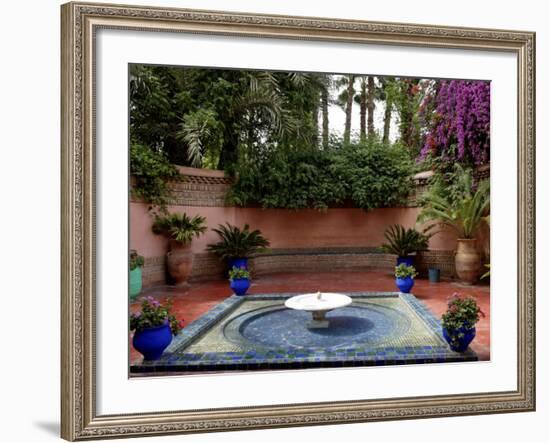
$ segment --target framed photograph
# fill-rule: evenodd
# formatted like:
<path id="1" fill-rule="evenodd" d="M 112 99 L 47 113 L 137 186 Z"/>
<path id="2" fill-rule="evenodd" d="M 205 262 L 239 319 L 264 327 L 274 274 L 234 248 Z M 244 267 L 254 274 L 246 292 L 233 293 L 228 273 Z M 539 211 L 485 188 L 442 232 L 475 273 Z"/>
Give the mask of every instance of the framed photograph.
<path id="1" fill-rule="evenodd" d="M 68 440 L 359 422 L 397 419 L 528 411 L 535 409 L 535 34 L 530 32 L 112 5 L 75 2 L 62 5 L 62 437 Z"/>

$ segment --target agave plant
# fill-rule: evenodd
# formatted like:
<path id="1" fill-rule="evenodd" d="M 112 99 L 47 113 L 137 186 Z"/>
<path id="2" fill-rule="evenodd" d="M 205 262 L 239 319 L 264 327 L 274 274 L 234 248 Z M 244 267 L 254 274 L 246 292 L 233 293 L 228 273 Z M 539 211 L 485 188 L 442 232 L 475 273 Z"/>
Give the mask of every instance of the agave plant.
<path id="1" fill-rule="evenodd" d="M 205 217 L 198 215 L 191 217 L 184 213 L 174 213 L 163 217 L 157 216 L 153 224 L 152 229 L 155 234 L 163 234 L 176 241 L 184 245 L 191 243 L 194 237 L 198 237 L 205 232 L 207 228 L 205 223 L 206 221 Z"/>
<path id="2" fill-rule="evenodd" d="M 219 257 L 223 259 L 245 258 L 255 253 L 264 252 L 270 244 L 268 240 L 262 236 L 261 231 L 257 230 L 251 231 L 249 225 L 245 224 L 242 230 L 237 227 L 227 223 L 224 225 L 219 225 L 218 229 L 212 229 L 220 236 L 220 242 L 208 245 L 208 249 Z"/>
<path id="3" fill-rule="evenodd" d="M 473 192 L 473 182 L 470 174 L 466 174 L 462 179 L 463 183 L 463 191 L 461 196 L 453 201 L 448 198 L 443 188 L 439 186 L 435 186 L 423 197 L 423 208 L 417 219 L 418 222 L 435 222 L 431 226 L 439 225 L 448 226 L 457 232 L 459 238 L 466 239 L 473 239 L 479 226 L 487 219 L 485 217 L 489 207 L 490 202 L 489 193 L 489 181 L 480 181 Z"/>
<path id="4" fill-rule="evenodd" d="M 391 226 L 385 231 L 384 235 L 388 243 L 384 243 L 381 247 L 381 250 L 386 253 L 398 255 L 400 257 L 405 257 L 414 252 L 428 249 L 428 241 L 433 234 L 422 233 L 413 228 L 406 229 L 402 226 L 397 224 Z"/>

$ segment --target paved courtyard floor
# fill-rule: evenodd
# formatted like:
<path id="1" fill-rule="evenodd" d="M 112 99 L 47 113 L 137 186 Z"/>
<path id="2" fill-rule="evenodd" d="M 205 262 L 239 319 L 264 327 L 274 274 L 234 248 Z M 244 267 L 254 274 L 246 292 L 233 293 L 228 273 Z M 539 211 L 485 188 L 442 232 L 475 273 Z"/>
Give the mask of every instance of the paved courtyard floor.
<path id="1" fill-rule="evenodd" d="M 314 292 L 397 291 L 392 273 L 385 270 L 370 270 L 368 271 L 346 271 L 315 273 L 294 273 L 274 274 L 255 278 L 247 295 L 252 297 L 256 294 L 294 292 Z M 445 311 L 447 299 L 455 292 L 476 297 L 485 317 L 481 319 L 477 326 L 477 335 L 470 347 L 478 354 L 479 360 L 490 360 L 490 294 L 489 285 L 466 286 L 450 280 L 432 284 L 426 279 L 416 279 L 415 286 L 411 292 L 430 309 L 439 320 Z M 164 302 L 170 296 L 173 301 L 173 312 L 177 319 L 184 319 L 184 327 L 192 322 L 232 294 L 227 280 L 194 283 L 186 288 L 179 288 L 164 286 L 144 290 L 130 308 L 132 312 L 139 310 L 140 299 L 145 296 L 152 296 Z M 130 351 L 131 362 L 141 362 L 141 355 L 131 346 Z"/>

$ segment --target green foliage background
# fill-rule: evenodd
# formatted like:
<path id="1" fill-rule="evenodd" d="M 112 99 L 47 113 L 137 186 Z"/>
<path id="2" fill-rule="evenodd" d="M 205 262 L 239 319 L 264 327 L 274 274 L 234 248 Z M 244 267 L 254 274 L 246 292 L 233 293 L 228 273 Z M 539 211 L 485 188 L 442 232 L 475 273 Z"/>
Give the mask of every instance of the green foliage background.
<path id="1" fill-rule="evenodd" d="M 378 207 L 390 207 L 403 203 L 411 186 L 410 177 L 412 170 L 412 163 L 404 147 L 400 145 L 390 145 L 374 140 L 365 144 L 353 145 L 325 150 L 277 150 L 261 159 L 252 159 L 242 160 L 237 167 L 237 180 L 229 196 L 230 202 L 239 206 L 259 205 L 265 208 L 279 208 L 296 209 L 312 207 L 318 209 L 347 204 L 367 210 Z"/>

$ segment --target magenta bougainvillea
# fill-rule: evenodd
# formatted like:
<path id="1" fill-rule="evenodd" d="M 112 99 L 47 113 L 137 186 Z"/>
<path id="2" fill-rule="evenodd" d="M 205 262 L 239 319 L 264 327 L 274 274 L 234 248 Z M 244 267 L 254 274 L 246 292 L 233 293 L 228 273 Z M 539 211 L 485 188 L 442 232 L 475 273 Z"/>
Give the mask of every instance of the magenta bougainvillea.
<path id="1" fill-rule="evenodd" d="M 423 160 L 428 154 L 446 161 L 457 161 L 479 165 L 489 162 L 490 146 L 490 83 L 485 81 L 451 80 L 453 81 L 441 81 L 433 98 L 435 101 L 430 128 L 426 134 L 420 156 Z"/>

